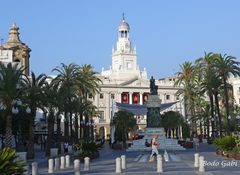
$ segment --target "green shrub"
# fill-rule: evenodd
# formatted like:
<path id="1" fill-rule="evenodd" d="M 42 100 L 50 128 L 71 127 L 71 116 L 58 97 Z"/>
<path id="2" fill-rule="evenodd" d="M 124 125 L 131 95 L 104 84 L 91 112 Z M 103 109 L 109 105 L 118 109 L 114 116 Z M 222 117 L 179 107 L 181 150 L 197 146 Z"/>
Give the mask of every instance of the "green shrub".
<path id="1" fill-rule="evenodd" d="M 16 151 L 10 148 L 6 147 L 4 149 L 0 151 L 0 174 L 3 175 L 12 175 L 16 174 L 19 175 L 23 175 L 26 170 L 24 168 L 26 165 L 19 160 L 15 153 L 16 153 Z"/>
<path id="2" fill-rule="evenodd" d="M 92 159 L 92 158 L 96 158 L 99 154 L 98 152 L 99 146 L 94 142 L 88 140 L 84 140 L 82 139 L 76 144 L 75 145 L 75 150 L 76 148 L 75 155 L 75 156 L 81 159 L 86 158 L 84 157 L 88 157 Z"/>
<path id="3" fill-rule="evenodd" d="M 234 147 L 233 150 L 234 153 L 240 154 L 240 147 Z"/>
<path id="4" fill-rule="evenodd" d="M 214 143 L 217 147 L 218 149 L 227 150 L 225 151 L 232 150 L 236 145 L 235 138 L 231 136 L 226 136 L 222 138 L 220 138 L 215 140 Z"/>

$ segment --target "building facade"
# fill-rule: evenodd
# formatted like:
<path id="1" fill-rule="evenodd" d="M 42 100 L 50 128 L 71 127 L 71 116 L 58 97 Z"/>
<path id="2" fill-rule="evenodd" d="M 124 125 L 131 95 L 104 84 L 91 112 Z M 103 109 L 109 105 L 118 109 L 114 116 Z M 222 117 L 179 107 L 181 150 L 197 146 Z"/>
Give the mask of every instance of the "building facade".
<path id="1" fill-rule="evenodd" d="M 140 70 L 139 66 L 137 62 L 137 56 L 136 47 L 133 47 L 130 38 L 130 25 L 128 24 L 123 15 L 123 19 L 118 27 L 118 39 L 116 45 L 112 50 L 112 64 L 109 70 L 102 69 L 102 71 L 99 77 L 103 83 L 99 85 L 101 89 L 99 94 L 94 97 L 90 96 L 97 108 L 99 113 L 99 116 L 95 118 L 96 132 L 105 137 L 110 133 L 110 123 L 113 115 L 113 111 L 117 111 L 116 103 L 119 103 L 133 105 L 143 105 L 147 101 L 150 90 L 150 81 L 148 78 L 146 69 Z M 170 77 L 162 79 L 156 80 L 156 85 L 158 85 L 158 94 L 160 98 L 162 103 L 166 103 L 177 102 L 169 108 L 164 111 L 169 110 L 178 111 L 184 115 L 184 109 L 183 102 L 181 97 L 176 96 L 176 93 L 179 89 L 179 87 L 174 87 L 174 84 L 176 77 Z M 138 125 L 139 129 L 146 127 L 146 115 L 136 115 Z"/>

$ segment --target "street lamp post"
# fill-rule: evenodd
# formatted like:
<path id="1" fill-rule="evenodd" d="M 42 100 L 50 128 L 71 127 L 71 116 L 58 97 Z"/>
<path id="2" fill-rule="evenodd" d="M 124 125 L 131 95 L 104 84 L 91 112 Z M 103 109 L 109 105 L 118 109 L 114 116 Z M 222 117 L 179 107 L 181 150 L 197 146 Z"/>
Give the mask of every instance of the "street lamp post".
<path id="1" fill-rule="evenodd" d="M 227 119 L 229 120 L 227 120 L 228 124 L 228 135 L 230 135 L 230 131 L 231 127 L 230 129 L 231 125 L 230 127 L 231 116 L 229 115 Z"/>
<path id="2" fill-rule="evenodd" d="M 214 118 L 214 117 L 211 118 L 212 132 L 212 138 L 215 138 L 215 122 L 213 121 L 215 121 Z"/>
<path id="3" fill-rule="evenodd" d="M 238 133 L 239 129 L 239 125 L 240 115 L 236 115 L 235 117 L 234 124 L 234 131 L 237 131 Z"/>

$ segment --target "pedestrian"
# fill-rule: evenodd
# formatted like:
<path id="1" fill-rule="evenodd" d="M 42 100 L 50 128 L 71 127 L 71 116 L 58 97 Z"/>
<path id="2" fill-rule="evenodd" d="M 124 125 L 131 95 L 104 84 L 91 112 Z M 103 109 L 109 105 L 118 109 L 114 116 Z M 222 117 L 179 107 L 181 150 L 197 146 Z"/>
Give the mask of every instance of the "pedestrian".
<path id="1" fill-rule="evenodd" d="M 196 137 L 193 139 L 195 147 L 195 151 L 198 152 L 199 150 L 199 139 L 200 138 Z"/>
<path id="2" fill-rule="evenodd" d="M 152 150 L 149 161 L 150 162 L 154 161 L 154 154 L 156 154 L 156 157 L 159 153 L 158 152 L 158 145 L 157 138 L 153 138 L 152 141 L 151 145 L 152 143 Z"/>
<path id="3" fill-rule="evenodd" d="M 68 146 L 69 146 L 68 142 L 64 142 L 64 153 L 68 153 Z"/>

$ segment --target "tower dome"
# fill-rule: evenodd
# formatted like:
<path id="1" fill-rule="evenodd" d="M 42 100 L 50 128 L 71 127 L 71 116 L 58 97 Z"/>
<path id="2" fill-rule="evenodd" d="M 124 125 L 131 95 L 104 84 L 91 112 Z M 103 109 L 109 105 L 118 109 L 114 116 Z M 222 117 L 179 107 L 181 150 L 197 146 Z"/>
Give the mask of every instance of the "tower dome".
<path id="1" fill-rule="evenodd" d="M 130 29 L 130 27 L 128 23 L 126 22 L 124 14 L 123 13 L 123 18 L 120 24 L 119 25 L 118 29 L 119 33 L 121 31 L 129 31 Z"/>

